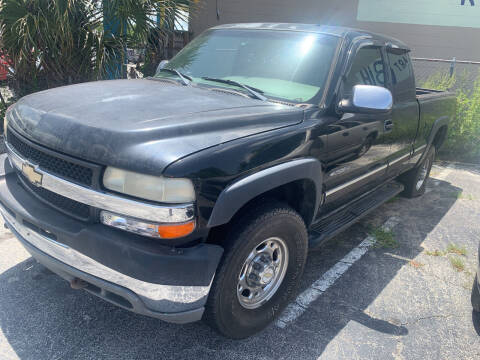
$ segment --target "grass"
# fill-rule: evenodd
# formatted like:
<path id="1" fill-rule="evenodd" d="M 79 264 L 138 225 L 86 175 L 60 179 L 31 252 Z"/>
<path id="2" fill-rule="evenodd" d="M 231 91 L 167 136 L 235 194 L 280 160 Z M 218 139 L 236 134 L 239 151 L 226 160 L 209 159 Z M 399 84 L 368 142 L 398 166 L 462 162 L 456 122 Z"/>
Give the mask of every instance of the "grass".
<path id="1" fill-rule="evenodd" d="M 449 257 L 450 263 L 454 269 L 458 271 L 458 272 L 462 272 L 465 268 L 465 265 L 462 259 L 458 257 L 454 256 L 450 256 L 452 257 Z"/>
<path id="2" fill-rule="evenodd" d="M 399 247 L 399 244 L 395 237 L 394 233 L 390 230 L 385 230 L 380 227 L 371 230 L 370 235 L 374 237 L 376 240 L 374 247 L 377 248 L 395 248 Z"/>
<path id="3" fill-rule="evenodd" d="M 463 246 L 461 246 L 461 247 L 455 244 L 451 243 L 447 246 L 446 252 L 450 253 L 465 256 L 467 255 L 467 251 L 465 247 Z"/>
<path id="4" fill-rule="evenodd" d="M 437 250 L 432 251 L 428 251 L 427 249 L 426 253 L 425 251 L 426 255 L 438 257 L 440 256 L 444 256 L 446 253 L 442 251 L 440 251 L 436 249 Z"/>
<path id="5" fill-rule="evenodd" d="M 465 256 L 467 255 L 467 251 L 465 247 L 464 246 L 460 246 L 456 244 L 452 243 L 451 243 L 447 246 L 446 250 L 443 251 L 436 249 L 432 251 L 426 250 L 425 253 L 426 255 L 439 257 L 437 256 L 444 256 L 448 254 L 454 254 L 458 255 Z"/>
<path id="6" fill-rule="evenodd" d="M 430 256 L 441 257 L 445 256 L 449 254 L 448 258 L 451 265 L 456 271 L 461 272 L 465 271 L 467 274 L 469 270 L 465 270 L 465 265 L 464 261 L 461 256 L 466 257 L 467 251 L 465 247 L 453 243 L 447 244 L 447 248 L 443 251 L 436 249 L 432 251 L 426 250 L 425 254 Z"/>

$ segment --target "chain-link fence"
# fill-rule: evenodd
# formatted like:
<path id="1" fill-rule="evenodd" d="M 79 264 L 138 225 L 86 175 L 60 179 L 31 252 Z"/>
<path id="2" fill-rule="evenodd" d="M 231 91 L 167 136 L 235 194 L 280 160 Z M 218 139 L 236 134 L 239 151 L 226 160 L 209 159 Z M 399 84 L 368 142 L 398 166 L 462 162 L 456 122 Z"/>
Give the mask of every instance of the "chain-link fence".
<path id="1" fill-rule="evenodd" d="M 440 75 L 448 77 L 455 76 L 457 80 L 451 89 L 454 90 L 458 87 L 461 86 L 467 89 L 473 89 L 474 83 L 480 75 L 480 62 L 474 61 L 459 61 L 454 58 L 449 60 L 442 59 L 420 58 L 412 58 L 415 74 L 417 86 L 420 87 L 434 76 Z"/>

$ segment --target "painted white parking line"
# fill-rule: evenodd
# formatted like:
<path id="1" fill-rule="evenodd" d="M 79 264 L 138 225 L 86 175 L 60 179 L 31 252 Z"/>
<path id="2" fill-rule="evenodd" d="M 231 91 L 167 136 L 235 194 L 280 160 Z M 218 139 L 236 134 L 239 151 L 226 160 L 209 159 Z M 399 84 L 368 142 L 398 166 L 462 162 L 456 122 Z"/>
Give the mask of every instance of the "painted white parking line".
<path id="1" fill-rule="evenodd" d="M 294 321 L 307 310 L 308 306 L 317 299 L 331 286 L 357 261 L 361 258 L 376 241 L 375 237 L 368 235 L 358 246 L 353 249 L 344 257 L 326 272 L 307 289 L 298 296 L 295 301 L 288 306 L 276 322 L 277 327 L 284 328 L 290 323 Z M 388 231 L 394 228 L 400 221 L 400 219 L 396 217 L 391 217 L 382 225 L 382 229 Z"/>

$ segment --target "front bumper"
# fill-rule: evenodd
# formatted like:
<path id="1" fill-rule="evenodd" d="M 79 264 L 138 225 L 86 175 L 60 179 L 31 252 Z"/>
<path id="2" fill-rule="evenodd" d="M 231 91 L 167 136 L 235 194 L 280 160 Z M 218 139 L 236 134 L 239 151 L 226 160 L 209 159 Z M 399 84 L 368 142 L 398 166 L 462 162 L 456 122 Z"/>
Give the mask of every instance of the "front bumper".
<path id="1" fill-rule="evenodd" d="M 8 226 L 34 258 L 57 274 L 68 280 L 80 279 L 86 282 L 86 290 L 115 304 L 132 311 L 171 322 L 184 323 L 199 320 L 202 316 L 204 307 L 217 266 L 223 251 L 218 245 L 200 244 L 190 248 L 173 248 L 160 245 L 153 240 L 134 235 L 99 224 L 91 224 L 75 220 L 49 207 L 38 200 L 20 185 L 16 174 L 12 172 L 7 160 L 2 159 L 1 166 L 4 176 L 0 176 L 0 212 Z"/>

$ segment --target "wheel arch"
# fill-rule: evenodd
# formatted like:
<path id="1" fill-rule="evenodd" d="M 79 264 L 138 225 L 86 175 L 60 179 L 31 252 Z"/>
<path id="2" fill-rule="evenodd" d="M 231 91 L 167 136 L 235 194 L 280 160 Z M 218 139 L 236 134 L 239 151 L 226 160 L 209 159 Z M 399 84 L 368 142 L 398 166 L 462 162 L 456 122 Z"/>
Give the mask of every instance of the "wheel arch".
<path id="1" fill-rule="evenodd" d="M 433 138 L 432 143 L 436 148 L 438 150 L 442 145 L 445 142 L 448 130 L 448 125 L 446 124 L 442 124 L 438 129 Z"/>
<path id="2" fill-rule="evenodd" d="M 322 197 L 322 165 L 317 159 L 306 158 L 289 161 L 260 171 L 238 180 L 224 189 L 218 198 L 208 222 L 207 226 L 211 228 L 227 224 L 242 209 L 252 202 L 263 197 L 275 198 L 286 202 L 298 211 L 308 226 L 316 216 L 316 212 L 320 205 Z"/>
<path id="3" fill-rule="evenodd" d="M 427 142 L 429 146 L 433 144 L 438 148 L 442 144 L 446 137 L 448 129 L 448 125 L 451 119 L 447 116 L 442 116 L 436 120 L 433 124 L 429 134 L 427 138 Z"/>
<path id="4" fill-rule="evenodd" d="M 448 126 L 450 119 L 448 116 L 443 116 L 435 121 L 433 125 L 427 138 L 427 146 L 422 155 L 417 162 L 416 165 L 420 164 L 425 158 L 432 145 L 435 146 L 436 151 L 438 151 L 440 147 L 446 139 L 448 131 Z"/>

